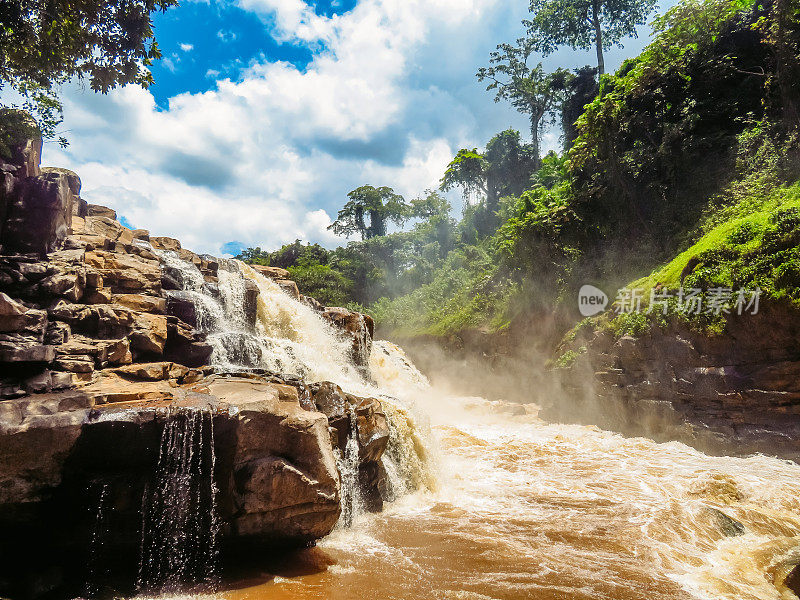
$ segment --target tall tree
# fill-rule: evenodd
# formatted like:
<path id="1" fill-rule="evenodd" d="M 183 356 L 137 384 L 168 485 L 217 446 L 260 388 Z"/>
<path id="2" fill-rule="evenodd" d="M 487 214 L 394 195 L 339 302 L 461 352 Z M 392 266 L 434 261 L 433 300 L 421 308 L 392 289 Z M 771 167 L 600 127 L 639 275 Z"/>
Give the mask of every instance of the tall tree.
<path id="1" fill-rule="evenodd" d="M 533 14 L 532 18 L 523 22 L 528 27 L 535 50 L 546 55 L 565 45 L 574 49 L 590 50 L 593 46 L 596 50 L 598 71 L 601 76 L 605 73 L 604 51 L 619 43 L 624 37 L 637 37 L 636 27 L 645 23 L 655 8 L 656 0 L 531 0 L 530 10 Z"/>
<path id="2" fill-rule="evenodd" d="M 475 147 L 474 149 L 460 149 L 454 158 L 449 164 L 440 182 L 440 191 L 449 191 L 457 187 L 461 188 L 465 200 L 469 204 L 473 197 L 479 194 L 488 194 L 486 175 L 488 164 L 485 158 Z"/>
<path id="3" fill-rule="evenodd" d="M 599 85 L 597 79 L 597 69 L 589 66 L 585 66 L 574 71 L 574 76 L 568 81 L 564 100 L 561 105 L 561 123 L 563 134 L 564 151 L 567 152 L 572 146 L 578 135 L 576 124 L 577 120 L 584 112 L 584 107 L 596 97 L 599 91 Z"/>
<path id="4" fill-rule="evenodd" d="M 431 190 L 426 190 L 425 195 L 414 199 L 411 202 L 409 214 L 414 217 L 429 221 L 430 220 L 437 217 L 446 217 L 450 214 L 451 207 L 450 203 L 443 197 L 435 191 Z"/>
<path id="5" fill-rule="evenodd" d="M 476 193 L 482 194 L 483 199 L 477 208 L 477 214 L 481 224 L 477 231 L 482 235 L 491 233 L 499 223 L 497 214 L 500 197 L 512 195 L 520 195 L 530 184 L 531 175 L 542 165 L 535 145 L 522 143 L 519 132 L 510 128 L 494 136 L 487 145 L 485 152 L 481 154 L 476 150 L 461 149 L 449 165 L 440 183 L 440 190 L 445 191 L 458 187 L 462 190 L 464 197 L 468 204 Z"/>
<path id="6" fill-rule="evenodd" d="M 448 191 L 457 187 L 461 188 L 464 198 L 469 201 L 476 193 L 483 194 L 490 209 L 494 210 L 499 199 L 506 195 L 518 195 L 528 186 L 532 173 L 540 166 L 540 159 L 534 146 L 522 143 L 519 132 L 510 128 L 494 136 L 487 145 L 484 153 L 479 153 L 477 149 L 461 149 L 450 163 L 440 183 L 440 191 Z"/>
<path id="7" fill-rule="evenodd" d="M 409 216 L 409 207 L 402 196 L 395 193 L 393 189 L 388 187 L 376 188 L 370 185 L 364 185 L 352 191 L 347 195 L 350 199 L 338 213 L 337 218 L 328 228 L 338 235 L 348 236 L 358 232 L 363 240 L 386 235 L 387 225 L 390 221 L 401 225 Z"/>
<path id="8" fill-rule="evenodd" d="M 500 44 L 490 55 L 490 67 L 481 67 L 477 73 L 479 81 L 489 80 L 488 91 L 496 90 L 495 101 L 507 100 L 519 111 L 529 115 L 534 156 L 540 157 L 540 134 L 547 117 L 552 115 L 560 100 L 570 73 L 562 68 L 551 74 L 545 73 L 541 63 L 531 66 L 530 61 L 537 48 L 538 41 L 529 36 L 517 40 L 516 44 Z"/>
<path id="9" fill-rule="evenodd" d="M 104 93 L 119 85 L 136 84 L 146 87 L 153 81 L 147 67 L 161 55 L 154 38 L 151 14 L 177 4 L 177 0 L 23 0 L 3 0 L 0 4 L 0 89 L 7 86 L 22 98 L 22 106 L 36 116 L 44 136 L 51 137 L 61 119 L 61 106 L 57 93 L 58 86 L 73 79 L 87 81 L 92 90 Z"/>

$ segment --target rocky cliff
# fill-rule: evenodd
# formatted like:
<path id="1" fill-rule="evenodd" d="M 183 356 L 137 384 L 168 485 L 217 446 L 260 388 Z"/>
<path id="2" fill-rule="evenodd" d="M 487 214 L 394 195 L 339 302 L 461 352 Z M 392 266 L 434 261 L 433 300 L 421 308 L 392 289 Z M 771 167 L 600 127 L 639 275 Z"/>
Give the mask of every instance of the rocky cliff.
<path id="1" fill-rule="evenodd" d="M 171 583 L 206 581 L 207 569 L 189 559 L 203 538 L 209 546 L 205 557 L 241 547 L 281 547 L 312 542 L 333 530 L 343 509 L 343 466 L 348 447 L 354 446 L 358 482 L 369 509 L 380 510 L 386 478 L 380 460 L 389 440 L 389 427 L 379 399 L 355 397 L 330 382 L 312 384 L 296 375 L 272 373 L 246 365 L 232 373 L 210 363 L 214 349 L 201 325 L 200 305 L 165 256 L 192 265 L 211 294 L 216 294 L 221 269 L 234 272 L 245 292 L 240 300 L 246 329 L 255 330 L 259 290 L 233 263 L 185 250 L 178 241 L 123 227 L 112 210 L 83 201 L 80 178 L 69 170 L 40 168 L 41 139 L 34 138 L 19 141 L 9 162 L 0 164 L 0 531 L 0 596 L 33 597 L 57 590 L 88 594 L 79 587 L 99 572 L 116 575 L 130 587 L 137 576 L 141 590 Z M 328 308 L 302 295 L 284 270 L 262 267 L 261 274 L 274 280 L 286 294 L 310 307 L 352 344 L 351 360 L 366 376 L 373 334 L 371 318 L 339 308 Z M 105 565 L 95 556 L 99 535 L 115 560 Z M 161 565 L 159 555 L 180 555 L 187 566 Z M 183 540 L 184 547 L 161 548 L 164 539 Z M 152 490 L 177 485 L 170 499 Z M 171 518 L 183 524 L 175 532 L 165 532 Z M 202 523 L 195 514 L 213 515 Z"/>
<path id="2" fill-rule="evenodd" d="M 609 328 L 588 329 L 559 350 L 572 349 L 580 354 L 569 368 L 556 371 L 557 380 L 562 389 L 545 408 L 542 415 L 547 418 L 588 422 L 634 435 L 644 435 L 659 440 L 679 439 L 707 451 L 744 455 L 757 452 L 796 460 L 800 459 L 800 315 L 788 303 L 764 302 L 758 315 L 730 315 L 722 334 L 712 334 L 676 321 L 665 327 L 653 326 L 641 335 L 617 337 Z"/>

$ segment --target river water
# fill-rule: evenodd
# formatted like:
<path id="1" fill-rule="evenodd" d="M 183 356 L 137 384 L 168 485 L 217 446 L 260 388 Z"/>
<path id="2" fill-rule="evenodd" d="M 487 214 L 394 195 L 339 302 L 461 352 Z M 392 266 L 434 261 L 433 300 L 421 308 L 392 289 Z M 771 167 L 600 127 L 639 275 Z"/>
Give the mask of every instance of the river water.
<path id="1" fill-rule="evenodd" d="M 408 488 L 380 514 L 357 514 L 351 528 L 340 527 L 311 549 L 290 553 L 279 559 L 265 556 L 255 573 L 227 584 L 215 597 L 232 600 L 307 599 L 401 599 L 676 600 L 697 598 L 743 600 L 797 599 L 779 584 L 792 565 L 800 561 L 800 465 L 760 455 L 747 458 L 711 457 L 678 442 L 664 444 L 641 438 L 628 438 L 587 426 L 548 424 L 537 418 L 535 406 L 506 405 L 477 398 L 454 398 L 432 388 L 394 344 L 376 342 L 370 365 L 376 385 L 359 382 L 342 357 L 345 346 L 324 350 L 331 334 L 311 310 L 296 303 L 248 268 L 244 276 L 256 280 L 262 292 L 259 321 L 266 354 L 278 347 L 284 364 L 311 349 L 317 355 L 296 366 L 311 379 L 331 379 L 353 392 L 382 396 L 394 426 L 396 461 L 385 461 L 396 491 Z"/>

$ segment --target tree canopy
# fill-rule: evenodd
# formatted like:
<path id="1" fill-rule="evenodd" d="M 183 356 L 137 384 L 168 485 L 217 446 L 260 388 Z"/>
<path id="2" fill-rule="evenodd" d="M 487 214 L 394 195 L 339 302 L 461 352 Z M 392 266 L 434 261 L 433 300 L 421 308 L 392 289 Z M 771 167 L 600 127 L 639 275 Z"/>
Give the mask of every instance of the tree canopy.
<path id="1" fill-rule="evenodd" d="M 567 70 L 559 69 L 552 73 L 545 73 L 541 62 L 532 67 L 529 63 L 532 55 L 537 49 L 537 40 L 531 37 L 519 38 L 515 44 L 501 43 L 490 55 L 490 67 L 481 67 L 477 73 L 479 81 L 488 80 L 487 90 L 496 92 L 495 101 L 507 100 L 519 111 L 529 115 L 531 126 L 531 136 L 535 156 L 539 157 L 539 142 L 541 128 L 559 105 L 571 75 Z"/>
<path id="2" fill-rule="evenodd" d="M 598 71 L 601 76 L 605 73 L 604 52 L 626 37 L 637 37 L 636 27 L 645 23 L 655 7 L 657 0 L 531 0 L 530 9 L 533 15 L 531 19 L 524 21 L 529 30 L 533 49 L 546 55 L 565 45 L 574 49 L 590 50 L 593 46 L 596 50 Z"/>
<path id="3" fill-rule="evenodd" d="M 401 195 L 395 193 L 393 189 L 388 187 L 376 188 L 370 185 L 364 185 L 348 193 L 349 200 L 338 213 L 337 218 L 328 228 L 338 235 L 349 236 L 355 233 L 359 234 L 363 240 L 386 235 L 387 225 L 390 221 L 401 225 L 409 216 L 409 206 Z"/>
<path id="4" fill-rule="evenodd" d="M 50 137 L 61 119 L 61 105 L 57 96 L 57 87 L 73 78 L 87 82 L 92 90 L 105 94 L 116 86 L 134 83 L 146 87 L 152 83 L 152 76 L 147 67 L 161 55 L 154 37 L 151 14 L 178 4 L 176 0 L 67 0 L 4 0 L 0 6 L 0 87 L 7 86 L 22 97 L 22 107 L 35 115 L 44 135 Z"/>

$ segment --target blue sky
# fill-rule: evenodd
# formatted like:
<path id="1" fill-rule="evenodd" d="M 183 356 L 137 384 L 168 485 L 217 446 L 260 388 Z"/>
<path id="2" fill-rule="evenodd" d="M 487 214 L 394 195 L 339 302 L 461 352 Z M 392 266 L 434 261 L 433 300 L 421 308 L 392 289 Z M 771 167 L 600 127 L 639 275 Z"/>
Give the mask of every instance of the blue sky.
<path id="1" fill-rule="evenodd" d="M 46 143 L 44 162 L 73 169 L 82 177 L 84 199 L 113 207 L 130 224 L 180 239 L 187 248 L 217 254 L 234 251 L 240 244 L 272 249 L 298 238 L 333 246 L 344 242 L 325 230 L 349 191 L 362 184 L 389 185 L 409 198 L 437 185 L 445 165 L 459 147 L 483 147 L 493 134 L 510 126 L 527 133 L 527 119 L 505 104 L 496 104 L 473 75 L 497 44 L 520 37 L 527 0 L 320 0 L 314 4 L 300 0 L 189 0 L 155 19 L 155 30 L 164 58 L 152 67 L 156 83 L 148 90 L 129 86 L 104 96 L 76 87 L 65 88 L 65 130 L 72 144 L 65 150 Z M 543 60 L 547 68 L 583 66 L 594 62 L 593 52 L 561 51 Z M 646 27 L 641 37 L 607 53 L 606 66 L 614 69 L 625 57 L 637 54 L 646 42 Z M 545 134 L 544 148 L 558 148 L 558 131 Z"/>

